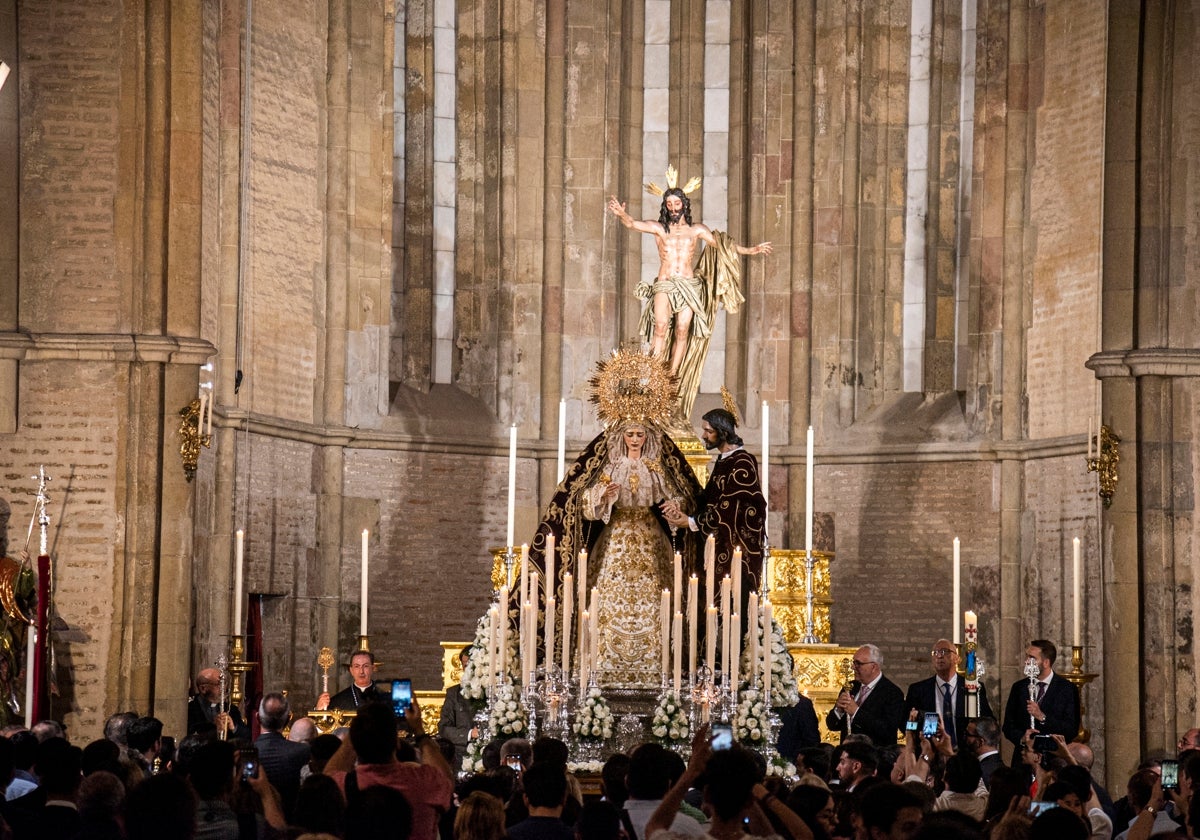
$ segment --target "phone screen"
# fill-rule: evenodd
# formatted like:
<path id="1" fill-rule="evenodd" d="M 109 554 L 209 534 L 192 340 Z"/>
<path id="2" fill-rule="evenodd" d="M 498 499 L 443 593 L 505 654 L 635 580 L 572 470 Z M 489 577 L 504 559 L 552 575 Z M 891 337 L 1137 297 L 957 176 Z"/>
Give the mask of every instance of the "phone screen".
<path id="1" fill-rule="evenodd" d="M 932 738 L 936 736 L 939 724 L 939 719 L 937 713 L 933 712 L 925 712 L 922 732 L 922 737 Z"/>
<path id="2" fill-rule="evenodd" d="M 714 751 L 730 749 L 733 745 L 733 737 L 732 726 L 728 724 L 714 724 L 712 727 L 712 747 Z"/>
<path id="3" fill-rule="evenodd" d="M 393 681 L 392 686 L 392 702 L 394 714 L 398 717 L 404 717 L 412 704 L 412 684 L 410 679 L 398 679 Z"/>
<path id="4" fill-rule="evenodd" d="M 257 749 L 252 748 L 241 750 L 239 754 L 239 759 L 241 767 L 240 778 L 244 781 L 258 777 L 259 758 Z"/>
<path id="5" fill-rule="evenodd" d="M 1057 807 L 1057 803 L 1049 801 L 1034 801 L 1030 803 L 1030 814 L 1035 815 L 1035 816 L 1053 808 Z"/>
<path id="6" fill-rule="evenodd" d="M 1170 759 L 1163 759 L 1161 766 L 1161 785 L 1164 790 L 1178 790 L 1178 760 Z"/>

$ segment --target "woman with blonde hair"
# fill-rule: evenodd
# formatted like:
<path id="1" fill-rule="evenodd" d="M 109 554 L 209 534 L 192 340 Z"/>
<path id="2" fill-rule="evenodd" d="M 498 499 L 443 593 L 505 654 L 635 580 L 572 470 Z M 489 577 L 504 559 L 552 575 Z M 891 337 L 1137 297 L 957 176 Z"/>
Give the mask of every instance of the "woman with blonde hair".
<path id="1" fill-rule="evenodd" d="M 482 791 L 474 791 L 459 806 L 454 822 L 454 840 L 502 840 L 506 837 L 505 824 L 505 813 L 503 804 L 498 798 Z"/>

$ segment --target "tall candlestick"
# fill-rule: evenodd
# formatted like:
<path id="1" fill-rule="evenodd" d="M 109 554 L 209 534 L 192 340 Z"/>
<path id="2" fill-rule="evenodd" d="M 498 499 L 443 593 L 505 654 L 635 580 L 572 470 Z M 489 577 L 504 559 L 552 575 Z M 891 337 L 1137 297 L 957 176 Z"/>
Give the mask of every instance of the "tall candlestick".
<path id="1" fill-rule="evenodd" d="M 509 587 L 505 585 L 501 587 L 498 613 L 499 627 L 498 637 L 499 647 L 499 669 L 501 682 L 507 672 L 508 654 L 509 606 L 508 608 Z"/>
<path id="2" fill-rule="evenodd" d="M 489 607 L 488 616 L 488 651 L 487 655 L 488 669 L 488 673 L 487 684 L 494 689 L 496 682 L 496 645 L 498 626 L 497 618 L 498 612 L 497 607 L 493 605 Z"/>
<path id="3" fill-rule="evenodd" d="M 1077 647 L 1081 646 L 1081 545 L 1079 537 L 1073 537 L 1073 645 Z"/>
<path id="4" fill-rule="evenodd" d="M 580 630 L 576 639 L 580 648 L 580 669 L 582 674 L 584 649 L 583 644 L 583 613 L 588 611 L 588 551 L 581 551 L 576 567 L 579 575 L 575 585 L 578 589 L 576 599 L 580 604 Z M 587 685 L 586 679 L 581 685 Z"/>
<path id="5" fill-rule="evenodd" d="M 516 424 L 512 424 L 510 428 L 508 478 L 508 493 L 507 526 L 505 547 L 506 553 L 512 549 L 514 537 L 515 509 L 516 471 L 516 460 L 517 428 Z"/>
<path id="6" fill-rule="evenodd" d="M 529 614 L 526 620 L 525 630 L 526 636 L 524 640 L 527 659 L 525 666 L 525 677 L 536 668 L 536 651 L 537 647 L 536 632 L 538 612 L 540 578 L 538 572 L 535 570 L 530 572 L 529 591 L 525 603 L 528 609 Z"/>
<path id="7" fill-rule="evenodd" d="M 361 603 L 360 626 L 360 636 L 366 636 L 368 632 L 368 593 L 369 589 L 368 558 L 369 533 L 368 529 L 363 529 L 361 536 Z"/>
<path id="8" fill-rule="evenodd" d="M 676 696 L 679 696 L 681 685 L 682 659 L 682 646 L 681 642 L 682 626 L 682 613 L 676 612 L 673 618 L 673 638 L 674 642 L 673 679 L 673 686 Z"/>
<path id="9" fill-rule="evenodd" d="M 565 471 L 565 434 L 566 412 L 566 403 L 565 399 L 560 399 L 559 411 L 558 430 L 557 467 L 556 475 L 559 482 L 563 479 Z"/>
<path id="10" fill-rule="evenodd" d="M 555 657 L 554 658 L 556 639 L 556 599 L 551 595 L 545 601 L 545 644 L 544 667 L 548 675 L 554 665 Z"/>
<path id="11" fill-rule="evenodd" d="M 738 612 L 741 608 L 742 586 L 742 567 L 743 563 L 741 547 L 739 546 L 734 549 L 733 557 L 732 580 L 732 595 L 733 609 Z"/>
<path id="12" fill-rule="evenodd" d="M 695 675 L 697 666 L 698 632 L 698 577 L 693 573 L 688 579 L 688 659 L 689 673 Z"/>
<path id="13" fill-rule="evenodd" d="M 764 697 L 767 705 L 771 706 L 771 680 L 773 645 L 773 604 L 768 600 L 764 599 L 763 608 L 763 671 Z"/>
<path id="14" fill-rule="evenodd" d="M 968 718 L 974 718 L 979 716 L 979 689 L 977 665 L 977 616 L 973 611 L 967 610 L 964 615 L 965 667 L 965 686 L 967 691 L 966 704 L 966 713 Z"/>
<path id="15" fill-rule="evenodd" d="M 522 544 L 519 555 L 520 567 L 520 603 L 530 599 L 529 580 L 528 545 Z M 509 578 L 509 569 L 505 567 L 505 583 L 510 586 L 514 583 Z"/>
<path id="16" fill-rule="evenodd" d="M 766 400 L 762 400 L 762 454 L 761 477 L 761 487 L 765 505 L 765 509 L 769 512 L 769 446 L 770 442 L 769 421 L 769 406 Z"/>
<path id="17" fill-rule="evenodd" d="M 563 578 L 563 596 L 564 600 L 562 624 L 562 670 L 564 680 L 569 680 L 571 663 L 573 606 L 574 592 L 572 574 L 566 573 Z"/>
<path id="18" fill-rule="evenodd" d="M 730 577 L 726 575 L 722 580 L 721 585 L 720 609 L 721 663 L 721 670 L 728 671 L 728 667 L 730 648 L 730 605 L 731 583 Z M 717 667 L 714 662 L 713 666 L 715 679 Z"/>
<path id="19" fill-rule="evenodd" d="M 593 588 L 593 596 L 591 604 L 589 635 L 589 672 L 597 670 L 599 643 L 599 637 L 598 628 L 600 607 L 597 590 Z"/>
<path id="20" fill-rule="evenodd" d="M 729 683 L 731 690 L 736 694 L 739 678 L 739 663 L 741 650 L 740 621 L 740 612 L 734 612 L 731 618 L 733 628 L 732 635 L 732 648 L 730 660 Z"/>
<path id="21" fill-rule="evenodd" d="M 238 529 L 235 536 L 235 565 L 234 588 L 234 614 L 232 635 L 242 635 L 242 610 L 243 588 L 244 538 L 244 530 Z M 364 606 L 365 604 L 365 585 L 364 587 Z M 364 629 L 360 635 L 365 635 Z"/>
<path id="22" fill-rule="evenodd" d="M 548 596 L 556 595 L 557 584 L 556 573 L 556 542 L 554 534 L 548 534 L 546 540 L 545 545 L 544 564 L 546 571 L 546 590 Z"/>
<path id="23" fill-rule="evenodd" d="M 810 558 L 813 549 L 814 489 L 814 431 L 811 425 L 807 428 L 806 442 L 805 503 L 805 549 Z"/>
<path id="24" fill-rule="evenodd" d="M 960 550 L 960 539 L 956 536 L 953 541 L 953 572 L 952 576 L 953 582 L 953 641 L 956 645 L 961 644 L 962 640 L 960 628 L 960 581 L 961 573 Z"/>
<path id="25" fill-rule="evenodd" d="M 757 592 L 751 591 L 748 597 L 747 619 L 749 652 L 748 661 L 749 666 L 747 675 L 751 688 L 755 683 L 758 673 L 759 631 L 759 620 L 758 597 Z"/>
<path id="26" fill-rule="evenodd" d="M 580 689 L 585 689 L 588 683 L 589 666 L 588 651 L 590 646 L 588 640 L 588 631 L 590 627 L 590 614 L 587 609 L 583 609 L 580 614 L 579 631 L 579 657 Z"/>
<path id="27" fill-rule="evenodd" d="M 715 581 L 715 540 L 713 535 L 709 535 L 706 540 L 705 553 L 705 574 L 706 586 L 705 601 L 707 605 L 713 605 L 715 602 L 714 579 Z"/>
<path id="28" fill-rule="evenodd" d="M 666 680 L 668 674 L 669 662 L 670 638 L 670 593 L 667 589 L 663 589 L 661 594 L 660 607 L 660 619 L 661 663 L 660 670 L 662 680 Z"/>
<path id="29" fill-rule="evenodd" d="M 715 679 L 717 671 L 716 655 L 718 631 L 718 608 L 710 605 L 706 610 L 706 662 Z"/>
<path id="30" fill-rule="evenodd" d="M 1092 451 L 1093 429 L 1094 418 L 1089 413 L 1088 421 L 1087 444 L 1087 459 L 1089 462 L 1092 458 Z"/>
<path id="31" fill-rule="evenodd" d="M 682 594 L 682 560 L 680 552 L 675 552 L 673 560 L 673 580 L 674 584 L 673 593 L 673 612 L 682 612 L 681 602 Z"/>

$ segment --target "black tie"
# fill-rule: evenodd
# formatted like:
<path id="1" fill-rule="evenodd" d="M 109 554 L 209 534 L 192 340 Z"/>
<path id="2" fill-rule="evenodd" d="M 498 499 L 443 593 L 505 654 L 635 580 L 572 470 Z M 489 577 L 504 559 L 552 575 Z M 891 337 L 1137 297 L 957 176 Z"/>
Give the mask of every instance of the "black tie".
<path id="1" fill-rule="evenodd" d="M 955 710 L 949 683 L 947 682 L 942 684 L 943 694 L 943 724 L 944 730 L 951 740 L 952 745 L 957 746 L 956 742 L 955 723 Z"/>

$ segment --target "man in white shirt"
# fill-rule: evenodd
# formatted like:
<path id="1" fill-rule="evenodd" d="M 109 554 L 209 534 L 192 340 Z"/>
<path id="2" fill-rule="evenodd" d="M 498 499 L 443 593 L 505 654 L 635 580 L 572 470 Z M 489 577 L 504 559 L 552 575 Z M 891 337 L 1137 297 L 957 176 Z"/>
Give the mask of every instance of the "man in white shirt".
<path id="1" fill-rule="evenodd" d="M 671 766 L 664 746 L 652 743 L 645 743 L 636 748 L 632 753 L 626 779 L 626 784 L 629 794 L 624 807 L 637 840 L 645 840 L 646 824 L 671 785 Z M 678 812 L 674 816 L 669 829 L 672 834 L 698 838 L 706 834 L 705 829 L 694 817 Z"/>

